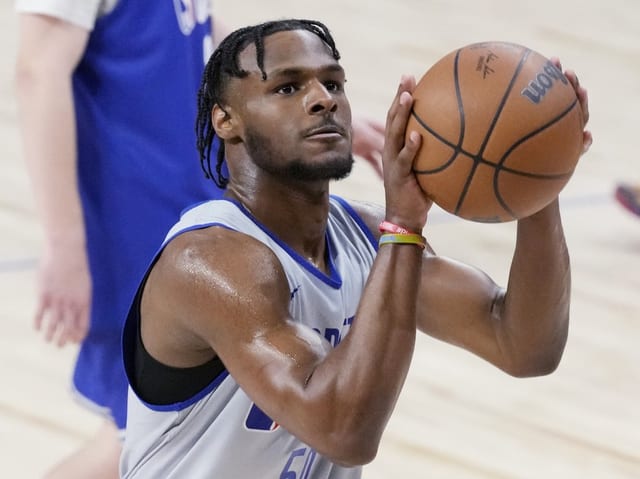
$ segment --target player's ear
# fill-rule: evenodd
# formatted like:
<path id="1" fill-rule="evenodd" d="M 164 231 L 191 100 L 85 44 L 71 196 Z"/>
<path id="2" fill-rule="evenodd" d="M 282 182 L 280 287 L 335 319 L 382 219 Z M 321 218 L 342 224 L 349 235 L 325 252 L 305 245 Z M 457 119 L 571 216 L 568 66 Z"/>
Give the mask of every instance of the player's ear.
<path id="1" fill-rule="evenodd" d="M 235 116 L 231 107 L 227 106 L 223 107 L 219 104 L 215 104 L 211 112 L 212 123 L 216 136 L 223 140 L 230 140 L 238 136 L 237 122 Z"/>

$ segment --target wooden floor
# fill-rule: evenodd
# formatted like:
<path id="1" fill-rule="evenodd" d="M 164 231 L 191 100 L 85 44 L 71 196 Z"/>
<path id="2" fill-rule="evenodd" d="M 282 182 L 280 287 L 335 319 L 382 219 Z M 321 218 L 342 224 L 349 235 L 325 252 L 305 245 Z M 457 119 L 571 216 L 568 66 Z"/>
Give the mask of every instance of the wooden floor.
<path id="1" fill-rule="evenodd" d="M 640 180 L 640 154 L 636 145 L 640 124 L 640 3 L 636 0 L 540 0 L 533 2 L 494 0 L 295 1 L 278 0 L 245 2 L 239 1 L 216 4 L 218 13 L 231 27 L 290 15 L 325 20 L 336 37 L 348 75 L 348 89 L 355 112 L 383 118 L 402 72 L 419 76 L 440 57 L 458 47 L 475 41 L 506 40 L 525 44 L 547 56 L 558 55 L 566 67 L 575 68 L 590 93 L 594 144 L 560 197 L 573 268 L 572 324 L 566 352 L 558 372 L 545 378 L 512 379 L 468 353 L 425 337 L 420 338 L 410 375 L 375 462 L 365 468 L 365 478 L 506 479 L 640 479 L 640 221 L 614 204 L 611 194 L 616 180 Z M 98 420 L 72 400 L 67 387 L 75 350 L 46 346 L 31 329 L 35 273 L 41 236 L 21 158 L 12 81 L 16 44 L 16 20 L 9 1 L 0 3 L 0 155 L 2 170 L 0 177 L 0 379 L 0 442 L 2 477 L 37 479 L 48 464 L 77 446 L 95 430 Z M 514 224 L 482 225 L 459 220 L 435 209 L 426 232 L 438 252 L 476 264 L 504 283 L 513 247 Z M 351 198 L 382 200 L 382 187 L 368 167 L 360 163 L 351 177 L 333 190 Z"/>

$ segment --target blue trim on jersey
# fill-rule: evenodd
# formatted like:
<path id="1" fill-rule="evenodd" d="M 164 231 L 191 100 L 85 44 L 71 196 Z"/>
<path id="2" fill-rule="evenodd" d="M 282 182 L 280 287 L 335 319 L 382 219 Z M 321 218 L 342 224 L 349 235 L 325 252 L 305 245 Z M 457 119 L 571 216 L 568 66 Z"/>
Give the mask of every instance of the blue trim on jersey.
<path id="1" fill-rule="evenodd" d="M 238 231 L 226 224 L 218 222 L 211 222 L 209 223 L 201 223 L 182 229 L 178 231 L 172 236 L 166 239 L 159 251 L 158 254 L 168 245 L 168 243 L 185 233 L 192 231 L 203 229 L 215 226 L 221 227 L 231 231 Z"/>
<path id="2" fill-rule="evenodd" d="M 235 204 L 240 210 L 244 214 L 257 226 L 284 250 L 299 264 L 316 277 L 333 288 L 338 289 L 342 286 L 342 280 L 334 264 L 333 253 L 335 248 L 331 246 L 332 241 L 327 231 L 324 233 L 328 251 L 328 261 L 329 275 L 327 275 L 310 262 L 300 255 L 277 237 L 254 217 L 241 203 L 233 200 L 227 200 Z"/>
<path id="3" fill-rule="evenodd" d="M 341 197 L 335 195 L 331 195 L 331 197 L 341 204 L 346 211 L 355 221 L 366 236 L 377 253 L 378 250 L 378 242 L 375 237 L 373 233 L 361 217 L 346 200 Z"/>
<path id="4" fill-rule="evenodd" d="M 187 212 L 203 204 L 207 203 L 211 201 L 212 200 L 208 199 L 198 202 L 197 202 L 186 207 L 180 212 L 180 217 L 184 216 Z M 222 198 L 219 199 L 222 200 Z"/>

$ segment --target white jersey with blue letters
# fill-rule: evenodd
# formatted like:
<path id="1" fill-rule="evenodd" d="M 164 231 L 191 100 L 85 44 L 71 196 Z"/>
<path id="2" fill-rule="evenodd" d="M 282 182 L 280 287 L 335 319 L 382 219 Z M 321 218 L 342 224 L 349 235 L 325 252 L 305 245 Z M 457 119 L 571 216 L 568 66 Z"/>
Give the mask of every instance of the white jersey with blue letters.
<path id="1" fill-rule="evenodd" d="M 187 401 L 166 406 L 151 405 L 142 401 L 130 387 L 126 435 L 121 463 L 121 474 L 124 479 L 210 479 L 245 479 L 250 478 L 273 479 L 356 479 L 361 477 L 361 467 L 347 468 L 335 465 L 275 423 L 253 403 L 225 370 L 206 388 Z M 239 204 L 228 200 L 209 201 L 186 211 L 167 236 L 163 246 L 178 235 L 187 231 L 216 225 L 226 227 L 252 236 L 271 248 L 283 266 L 291 290 L 290 313 L 294 320 L 319 332 L 334 346 L 348 333 L 376 253 L 376 243 L 373 235 L 360 218 L 344 200 L 334 196 L 331 201 L 326 237 L 329 256 L 329 273 L 325 274 L 279 240 Z M 133 360 L 125 355 L 125 363 Z"/>

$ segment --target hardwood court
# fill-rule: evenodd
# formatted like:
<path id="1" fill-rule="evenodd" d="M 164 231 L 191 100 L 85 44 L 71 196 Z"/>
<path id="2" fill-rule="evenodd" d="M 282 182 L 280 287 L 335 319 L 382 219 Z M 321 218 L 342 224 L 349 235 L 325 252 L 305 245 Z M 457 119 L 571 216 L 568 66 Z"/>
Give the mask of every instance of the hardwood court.
<path id="1" fill-rule="evenodd" d="M 322 2 L 274 0 L 262 2 L 217 2 L 216 11 L 231 27 L 286 16 L 316 18 L 327 23 L 335 35 L 348 76 L 348 90 L 355 113 L 384 117 L 402 72 L 419 77 L 430 64 L 457 47 L 476 41 L 501 40 L 522 43 L 548 56 L 559 55 L 565 67 L 575 68 L 590 93 L 591 123 L 595 143 L 561 196 L 565 228 L 573 266 L 572 322 L 566 353 L 558 370 L 549 377 L 514 380 L 466 352 L 421 336 L 410 373 L 376 460 L 365 468 L 365 479 L 411 478 L 462 479 L 640 479 L 640 221 L 613 203 L 611 192 L 618 179 L 640 180 L 637 143 L 640 100 L 640 3 L 634 0 L 541 0 L 533 2 L 450 0 L 399 0 L 384 2 L 326 0 Z M 16 43 L 16 22 L 10 2 L 0 3 L 0 155 L 3 167 L 0 182 L 0 323 L 3 333 L 0 337 L 0 446 L 4 478 L 38 478 L 48 465 L 91 435 L 99 420 L 75 403 L 67 391 L 75 348 L 59 350 L 42 342 L 31 330 L 31 316 L 35 303 L 35 270 L 42 238 L 20 152 L 12 80 Z M 458 220 L 434 208 L 425 231 L 436 251 L 478 265 L 504 284 L 514 242 L 514 224 L 482 225 Z M 382 186 L 367 165 L 358 164 L 350 179 L 335 185 L 334 192 L 353 198 L 382 201 Z"/>

